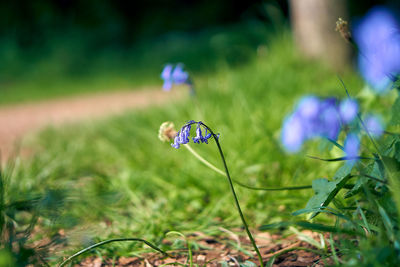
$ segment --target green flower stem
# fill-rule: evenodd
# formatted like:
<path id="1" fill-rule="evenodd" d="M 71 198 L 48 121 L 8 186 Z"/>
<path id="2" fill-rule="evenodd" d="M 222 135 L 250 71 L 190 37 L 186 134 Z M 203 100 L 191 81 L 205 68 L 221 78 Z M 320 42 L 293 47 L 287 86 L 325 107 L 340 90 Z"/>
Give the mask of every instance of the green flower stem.
<path id="1" fill-rule="evenodd" d="M 225 169 L 226 175 L 228 179 L 229 185 L 235 201 L 236 206 L 243 224 L 245 228 L 247 234 L 258 256 L 259 261 L 261 267 L 264 267 L 263 260 L 260 252 L 250 231 L 249 230 L 247 223 L 241 210 L 241 208 L 234 188 L 225 159 L 222 149 L 218 140 L 215 136 L 214 133 L 212 133 L 216 142 L 222 161 Z"/>
<path id="2" fill-rule="evenodd" d="M 166 256 L 171 256 L 151 243 L 143 239 L 137 238 L 115 238 L 117 239 L 112 239 L 103 241 L 92 245 L 76 253 L 69 257 L 60 264 L 59 267 L 65 266 L 65 265 L 73 259 L 86 252 L 94 248 L 110 243 L 114 242 L 131 241 L 137 241 L 145 243 L 147 245 L 157 251 L 165 255 Z"/>
<path id="3" fill-rule="evenodd" d="M 267 188 L 261 187 L 255 187 L 244 184 L 234 179 L 232 179 L 233 182 L 242 187 L 253 190 L 274 191 L 291 190 L 295 190 L 310 189 L 313 187 L 310 185 L 299 186 L 289 187 Z M 227 177 L 226 173 L 215 166 L 200 155 L 188 144 L 184 144 L 184 147 L 188 149 L 197 159 L 211 169 L 225 177 Z"/>
<path id="4" fill-rule="evenodd" d="M 218 173 L 224 176 L 226 176 L 225 172 L 224 172 L 212 164 L 201 156 L 194 150 L 193 149 L 189 144 L 185 144 L 184 147 L 188 149 L 197 159 L 208 167 Z"/>
<path id="5" fill-rule="evenodd" d="M 274 191 L 293 190 L 299 190 L 308 189 L 312 189 L 312 186 L 310 185 L 299 186 L 289 187 L 282 187 L 272 188 L 256 187 L 250 186 L 237 181 L 237 180 L 232 179 L 233 182 L 242 187 L 253 190 L 266 191 Z"/>
<path id="6" fill-rule="evenodd" d="M 225 170 L 226 176 L 228 179 L 229 184 L 232 194 L 234 198 L 235 204 L 240 216 L 242 223 L 245 228 L 247 234 L 258 256 L 259 262 L 261 267 L 264 267 L 264 265 L 262 257 L 260 252 L 250 231 L 248 227 L 248 225 L 245 219 L 240 206 L 233 184 L 232 180 L 230 176 L 229 172 L 225 159 L 222 149 L 218 140 L 218 136 L 214 134 L 214 133 L 208 126 L 203 123 L 201 124 L 208 129 L 214 138 L 220 154 Z"/>

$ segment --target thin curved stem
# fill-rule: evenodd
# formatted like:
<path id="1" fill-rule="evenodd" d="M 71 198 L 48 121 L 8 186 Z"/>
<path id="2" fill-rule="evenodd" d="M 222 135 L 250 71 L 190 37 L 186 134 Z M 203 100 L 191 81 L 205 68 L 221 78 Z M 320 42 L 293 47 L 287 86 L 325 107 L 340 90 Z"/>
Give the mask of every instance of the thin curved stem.
<path id="1" fill-rule="evenodd" d="M 289 187 L 278 187 L 274 188 L 258 187 L 250 186 L 242 183 L 234 179 L 232 179 L 233 182 L 242 187 L 253 190 L 268 191 L 274 191 L 293 190 L 297 190 L 310 189 L 313 187 L 310 185 L 299 186 Z M 201 162 L 211 169 L 220 174 L 226 177 L 226 173 L 215 166 L 200 155 L 188 144 L 184 144 L 184 148 L 185 147 Z"/>
<path id="2" fill-rule="evenodd" d="M 358 175 L 359 176 L 363 176 L 370 179 L 375 181 L 378 182 L 385 184 L 388 184 L 388 182 L 384 180 L 378 178 L 365 173 L 360 172 Z"/>
<path id="3" fill-rule="evenodd" d="M 185 144 L 184 147 L 186 147 L 189 151 L 190 152 L 200 161 L 208 167 L 218 173 L 224 176 L 226 176 L 225 172 L 224 172 L 215 166 L 205 159 L 194 150 L 189 144 Z"/>
<path id="4" fill-rule="evenodd" d="M 359 160 L 363 159 L 368 160 L 376 160 L 376 158 L 364 157 L 360 156 L 350 157 L 343 157 L 328 159 L 318 157 L 309 155 L 307 155 L 307 157 L 318 160 L 322 161 L 331 162 L 342 161 L 355 160 Z"/>
<path id="5" fill-rule="evenodd" d="M 313 187 L 310 185 L 299 186 L 287 187 L 269 188 L 259 187 L 255 187 L 247 185 L 237 181 L 237 180 L 232 179 L 233 181 L 233 182 L 242 187 L 253 190 L 268 191 L 274 191 L 293 190 L 297 190 L 310 189 Z"/>
<path id="6" fill-rule="evenodd" d="M 218 140 L 218 136 L 214 134 L 214 132 L 207 126 L 203 123 L 201 123 L 204 127 L 208 129 L 214 138 L 215 141 L 217 146 L 224 166 L 226 174 L 232 194 L 234 198 L 235 203 L 244 227 L 249 238 L 258 256 L 259 262 L 261 267 L 264 267 L 264 265 L 262 257 L 260 252 L 250 231 L 248 227 L 248 225 L 245 219 L 240 206 L 233 184 L 232 180 L 230 176 L 229 172 L 225 159 L 222 149 Z"/>
<path id="7" fill-rule="evenodd" d="M 153 249 L 161 253 L 166 256 L 170 256 L 170 255 L 146 240 L 138 238 L 115 238 L 117 239 L 112 239 L 103 241 L 92 245 L 84 249 L 83 249 L 69 257 L 60 264 L 59 267 L 65 266 L 68 262 L 82 254 L 90 250 L 103 245 L 114 242 L 127 241 L 137 241 L 145 243 L 147 245 Z"/>

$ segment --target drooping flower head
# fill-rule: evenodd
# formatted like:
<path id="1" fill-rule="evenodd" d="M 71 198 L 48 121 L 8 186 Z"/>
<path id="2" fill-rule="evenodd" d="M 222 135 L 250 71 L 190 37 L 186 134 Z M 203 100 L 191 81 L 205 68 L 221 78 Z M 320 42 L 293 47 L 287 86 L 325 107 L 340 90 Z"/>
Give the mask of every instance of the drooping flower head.
<path id="1" fill-rule="evenodd" d="M 167 64 L 164 68 L 161 74 L 161 77 L 164 81 L 163 88 L 165 91 L 169 91 L 175 83 L 176 84 L 190 84 L 189 75 L 186 71 L 183 70 L 184 66 L 181 62 L 175 65 L 175 66 L 171 64 Z"/>
<path id="2" fill-rule="evenodd" d="M 358 46 L 360 51 L 358 59 L 359 67 L 361 74 L 368 84 L 378 93 L 382 93 L 391 88 L 393 82 L 400 73 L 400 25 L 392 11 L 384 7 L 374 7 L 366 15 L 354 28 L 354 39 Z"/>
<path id="3" fill-rule="evenodd" d="M 196 143 L 201 144 L 199 143 L 204 143 L 208 144 L 208 139 L 209 139 L 214 136 L 215 140 L 219 138 L 219 134 L 213 134 L 209 132 L 209 128 L 203 123 L 200 121 L 197 122 L 193 120 L 191 120 L 186 123 L 177 134 L 175 137 L 174 142 L 174 143 L 170 145 L 175 148 L 180 148 L 180 145 L 189 143 L 190 139 L 190 133 L 192 124 L 196 124 L 196 136 L 191 138 L 195 144 Z"/>

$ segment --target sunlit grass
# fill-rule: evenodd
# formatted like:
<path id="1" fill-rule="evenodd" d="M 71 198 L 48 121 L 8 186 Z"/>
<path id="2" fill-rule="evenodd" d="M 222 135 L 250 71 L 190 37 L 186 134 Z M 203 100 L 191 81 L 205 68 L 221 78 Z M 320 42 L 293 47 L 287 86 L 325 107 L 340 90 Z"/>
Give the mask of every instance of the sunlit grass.
<path id="1" fill-rule="evenodd" d="M 305 93 L 323 96 L 343 96 L 344 92 L 334 72 L 319 64 L 305 61 L 293 48 L 288 34 L 282 34 L 264 44 L 261 50 L 251 61 L 232 67 L 223 60 L 217 62 L 218 69 L 211 75 L 193 76 L 198 95 L 196 99 L 187 99 L 179 103 L 171 103 L 161 108 L 127 113 L 121 116 L 91 124 L 82 123 L 58 129 L 48 129 L 29 146 L 38 152 L 36 157 L 17 164 L 13 177 L 14 187 L 21 191 L 41 191 L 48 187 L 66 191 L 67 199 L 62 215 L 50 224 L 55 224 L 59 227 L 80 232 L 80 239 L 74 239 L 67 251 L 79 248 L 88 240 L 112 237 L 140 237 L 156 243 L 160 241 L 166 232 L 173 230 L 181 232 L 202 231 L 218 235 L 218 226 L 231 227 L 240 226 L 240 221 L 234 208 L 227 182 L 224 178 L 201 164 L 187 150 L 177 150 L 159 140 L 157 136 L 159 125 L 165 121 L 172 121 L 178 126 L 191 119 L 203 121 L 220 134 L 220 140 L 233 179 L 249 185 L 269 187 L 311 184 L 312 179 L 332 176 L 337 165 L 324 164 L 300 155 L 285 155 L 279 145 L 279 131 L 282 120 L 291 109 L 296 100 Z M 311 190 L 274 192 L 252 191 L 237 186 L 239 200 L 251 227 L 293 218 L 290 214 L 297 209 L 302 208 L 312 194 Z M 214 164 L 222 168 L 214 145 L 192 145 L 197 152 Z M 136 244 L 123 244 L 100 251 L 111 252 L 115 255 L 133 254 L 133 248 L 142 247 Z M 361 88 L 361 82 L 353 73 L 344 73 L 343 78 L 349 88 Z M 306 152 L 324 154 L 312 143 L 307 145 Z"/>

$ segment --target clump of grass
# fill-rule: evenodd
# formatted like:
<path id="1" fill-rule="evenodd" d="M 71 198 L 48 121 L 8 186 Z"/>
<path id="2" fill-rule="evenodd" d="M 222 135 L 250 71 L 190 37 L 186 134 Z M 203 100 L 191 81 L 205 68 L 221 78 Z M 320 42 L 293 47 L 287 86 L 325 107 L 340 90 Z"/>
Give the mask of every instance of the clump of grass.
<path id="1" fill-rule="evenodd" d="M 84 231 L 89 240 L 103 240 L 116 237 L 135 236 L 148 240 L 158 246 L 165 232 L 175 230 L 184 233 L 196 231 L 216 231 L 219 226 L 232 227 L 239 226 L 241 222 L 236 211 L 224 208 L 231 203 L 229 196 L 221 195 L 227 187 L 224 183 L 217 182 L 221 175 L 202 166 L 188 154 L 172 152 L 169 145 L 160 145 L 155 132 L 161 122 L 168 120 L 181 121 L 184 116 L 207 121 L 212 125 L 217 125 L 221 133 L 234 133 L 224 136 L 224 145 L 230 149 L 225 152 L 230 164 L 230 169 L 240 183 L 255 187 L 279 187 L 297 184 L 310 184 L 313 178 L 334 171 L 335 166 L 310 161 L 299 155 L 288 158 L 279 145 L 279 129 L 281 121 L 289 109 L 287 101 L 293 101 L 306 92 L 326 94 L 336 93 L 340 85 L 332 71 L 314 62 L 306 62 L 294 52 L 289 35 L 285 33 L 275 40 L 265 44 L 265 50 L 243 66 L 233 68 L 221 60 L 218 71 L 212 75 L 195 79 L 197 92 L 196 101 L 202 104 L 200 109 L 191 100 L 145 111 L 133 112 L 95 124 L 81 124 L 60 129 L 47 129 L 31 146 L 42 153 L 16 167 L 13 177 L 21 182 L 20 190 L 41 191 L 43 187 L 70 189 L 64 211 L 57 220 L 57 224 L 72 232 L 96 225 L 96 232 Z M 311 195 L 310 191 L 281 192 L 250 191 L 238 186 L 237 190 L 249 221 L 255 226 L 285 220 L 293 220 L 291 212 L 304 206 L 306 201 Z M 116 249 L 112 245 L 95 250 L 116 255 L 127 255 L 133 251 L 144 251 L 140 243 L 123 243 Z M 207 160 L 215 165 L 220 160 L 218 152 L 205 145 L 195 149 L 199 155 L 207 155 Z M 358 87 L 362 82 L 350 72 L 343 77 L 349 86 Z M 60 256 L 70 255 L 85 244 L 77 242 L 62 251 Z M 315 144 L 307 144 L 310 153 L 320 151 Z M 331 217 L 325 216 L 320 221 L 331 221 Z M 327 157 L 332 152 L 324 152 Z M 274 206 L 281 209 L 270 209 Z"/>
<path id="2" fill-rule="evenodd" d="M 57 232 L 57 228 L 45 224 L 60 215 L 64 198 L 63 191 L 46 189 L 41 192 L 24 192 L 18 188 L 19 182 L 14 180 L 12 173 L 15 166 L 13 162 L 8 162 L 6 167 L 0 167 L 0 264 L 3 266 L 24 266 L 30 264 L 45 266 L 49 266 L 47 258 L 50 254 L 50 248 L 65 241 Z M 45 233 L 41 230 L 46 227 Z M 38 243 L 38 238 L 43 240 Z"/>

